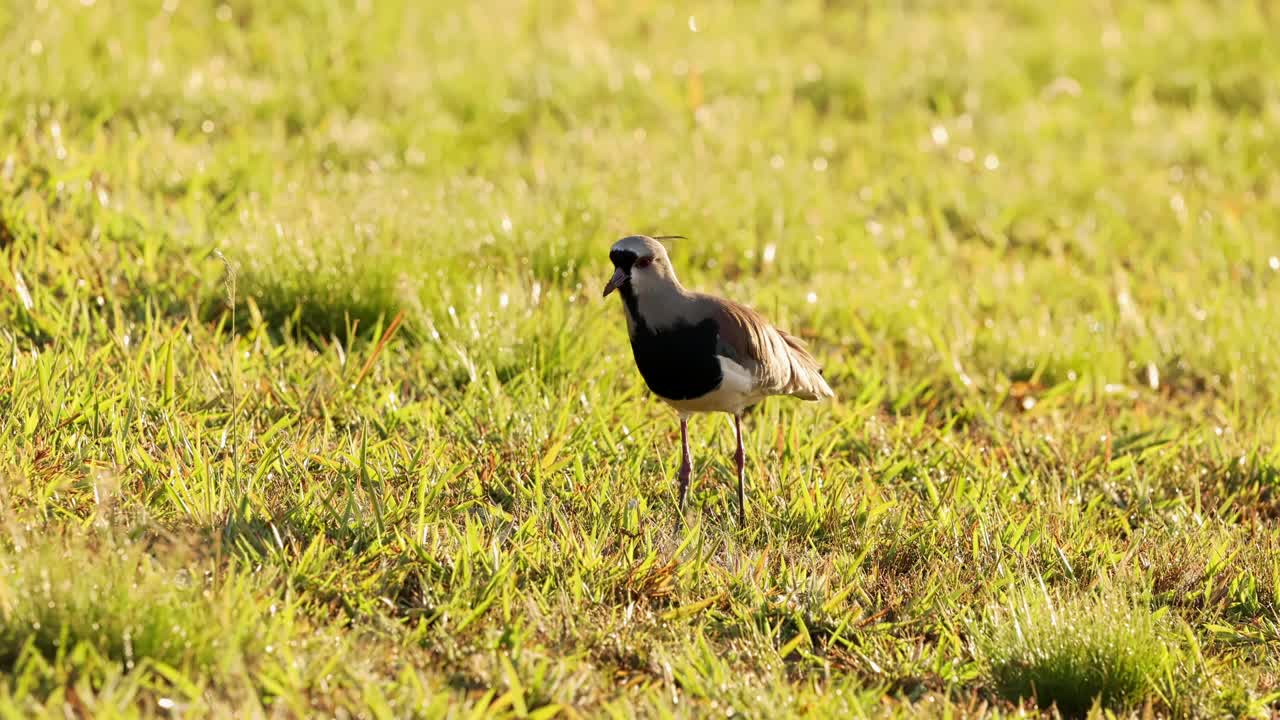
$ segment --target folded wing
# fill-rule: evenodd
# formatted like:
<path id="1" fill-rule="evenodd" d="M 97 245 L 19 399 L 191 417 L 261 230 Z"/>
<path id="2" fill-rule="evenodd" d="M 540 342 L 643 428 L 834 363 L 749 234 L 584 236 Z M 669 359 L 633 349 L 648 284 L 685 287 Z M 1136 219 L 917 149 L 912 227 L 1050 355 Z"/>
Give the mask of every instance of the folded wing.
<path id="1" fill-rule="evenodd" d="M 752 373 L 762 394 L 777 395 L 789 395 L 809 400 L 834 397 L 834 393 L 821 375 L 821 369 L 801 340 L 772 326 L 766 319 L 753 309 L 735 302 L 710 296 L 702 296 L 710 315 L 716 322 L 718 330 L 717 352 L 735 361 Z"/>

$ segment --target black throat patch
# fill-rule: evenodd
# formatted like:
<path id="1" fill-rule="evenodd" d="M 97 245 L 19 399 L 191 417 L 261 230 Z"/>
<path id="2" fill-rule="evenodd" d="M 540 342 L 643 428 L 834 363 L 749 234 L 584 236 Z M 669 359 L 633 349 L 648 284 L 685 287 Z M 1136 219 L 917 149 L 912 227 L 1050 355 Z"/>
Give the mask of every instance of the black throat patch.
<path id="1" fill-rule="evenodd" d="M 628 278 L 618 289 L 631 321 L 630 341 L 636 365 L 650 390 L 660 397 L 671 400 L 686 400 L 700 397 L 717 389 L 723 381 L 723 373 L 717 358 L 718 326 L 711 317 L 696 324 L 684 322 L 671 327 L 653 329 L 646 323 L 640 310 L 638 298 Z M 634 252 L 614 249 L 609 255 L 614 266 L 630 275 L 637 257 Z"/>
<path id="2" fill-rule="evenodd" d="M 628 286 L 623 297 L 633 321 L 630 341 L 636 365 L 650 390 L 660 397 L 672 400 L 685 400 L 701 397 L 719 388 L 723 381 L 723 372 L 717 357 L 718 329 L 714 320 L 709 318 L 697 324 L 683 323 L 658 330 L 651 329 L 640 316 L 634 294 Z"/>

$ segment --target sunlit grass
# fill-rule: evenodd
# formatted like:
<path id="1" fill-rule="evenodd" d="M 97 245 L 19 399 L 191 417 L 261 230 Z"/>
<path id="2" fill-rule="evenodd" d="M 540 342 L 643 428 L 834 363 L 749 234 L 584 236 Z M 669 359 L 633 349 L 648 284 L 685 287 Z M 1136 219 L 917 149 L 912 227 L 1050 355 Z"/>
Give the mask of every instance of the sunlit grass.
<path id="1" fill-rule="evenodd" d="M 254 596 L 234 584 L 220 588 L 213 578 L 195 576 L 186 568 L 168 569 L 137 547 L 108 545 L 95 549 L 76 543 L 47 542 L 33 547 L 17 546 L 3 554 L 4 583 L 0 603 L 0 663 L 11 667 L 27 652 L 36 652 L 48 660 L 89 650 L 130 669 L 142 661 L 204 672 L 211 671 L 220 655 L 261 652 L 263 626 Z"/>
<path id="2" fill-rule="evenodd" d="M 1096 705 L 1118 711 L 1154 696 L 1174 676 L 1179 660 L 1179 647 L 1171 640 L 1167 620 L 1145 607 L 1127 602 L 1115 593 L 1054 598 L 1043 586 L 1015 593 L 1005 604 L 991 608 L 976 642 L 997 692 L 1012 700 L 1034 700 L 1042 707 L 1056 706 L 1063 713 L 1080 717 Z"/>
<path id="3" fill-rule="evenodd" d="M 1280 636 L 1278 357 L 1266 340 L 1280 335 L 1280 56 L 1275 15 L 1264 3 L 1047 4 L 1024 1 L 893 7 L 819 2 L 676 5 L 348 2 L 47 2 L 0 6 L 0 411 L 0 656 L 0 714 L 242 715 L 746 717 L 1018 714 L 1036 699 L 1079 711 L 1098 697 L 1118 714 L 1234 716 L 1275 712 Z M 749 302 L 813 346 L 841 400 L 823 406 L 771 400 L 747 418 L 749 526 L 736 528 L 731 429 L 722 417 L 694 419 L 695 474 L 686 533 L 674 535 L 678 427 L 670 411 L 646 396 L 631 360 L 619 305 L 601 300 L 610 241 L 627 232 L 682 233 L 671 252 L 685 284 Z"/>

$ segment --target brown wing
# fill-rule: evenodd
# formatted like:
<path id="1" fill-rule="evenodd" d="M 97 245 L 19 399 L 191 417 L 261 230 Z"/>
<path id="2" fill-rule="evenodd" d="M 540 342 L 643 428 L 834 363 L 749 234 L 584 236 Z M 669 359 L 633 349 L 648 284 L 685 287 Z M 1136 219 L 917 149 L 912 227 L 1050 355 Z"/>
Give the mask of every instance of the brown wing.
<path id="1" fill-rule="evenodd" d="M 703 297 L 718 328 L 718 352 L 740 364 L 755 376 L 760 389 L 769 394 L 784 394 L 814 400 L 835 395 L 822 377 L 820 368 L 801 340 L 772 326 L 764 317 L 750 307 L 731 301 L 704 295 Z"/>

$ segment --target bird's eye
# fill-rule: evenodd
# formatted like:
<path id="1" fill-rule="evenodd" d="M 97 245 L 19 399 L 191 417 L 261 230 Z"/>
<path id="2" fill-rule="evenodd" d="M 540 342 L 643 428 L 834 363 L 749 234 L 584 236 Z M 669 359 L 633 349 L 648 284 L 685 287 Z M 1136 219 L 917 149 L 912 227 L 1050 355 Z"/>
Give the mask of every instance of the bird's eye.
<path id="1" fill-rule="evenodd" d="M 647 257 L 638 257 L 634 263 L 635 268 L 644 268 L 648 266 L 652 263 L 654 259 L 651 255 Z"/>

